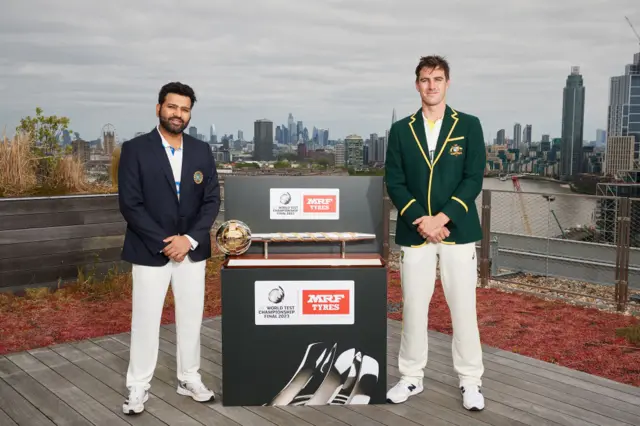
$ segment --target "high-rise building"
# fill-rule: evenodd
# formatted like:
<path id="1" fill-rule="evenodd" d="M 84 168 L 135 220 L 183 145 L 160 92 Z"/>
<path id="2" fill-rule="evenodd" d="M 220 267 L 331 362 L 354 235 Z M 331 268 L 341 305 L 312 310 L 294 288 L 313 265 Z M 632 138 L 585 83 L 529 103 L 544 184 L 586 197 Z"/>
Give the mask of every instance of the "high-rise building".
<path id="1" fill-rule="evenodd" d="M 269 161 L 273 160 L 273 122 L 266 119 L 259 119 L 254 122 L 254 160 L 259 161 Z"/>
<path id="2" fill-rule="evenodd" d="M 506 141 L 505 135 L 505 131 L 504 129 L 500 129 L 497 133 L 496 141 L 496 145 L 504 145 Z"/>
<path id="3" fill-rule="evenodd" d="M 615 177 L 618 172 L 631 170 L 633 168 L 634 152 L 634 146 L 635 140 L 633 136 L 610 136 L 607 145 L 603 174 Z"/>
<path id="4" fill-rule="evenodd" d="M 522 138 L 522 142 L 528 146 L 528 147 L 531 146 L 532 141 L 532 126 L 531 124 L 527 124 L 524 129 L 523 132 Z"/>
<path id="5" fill-rule="evenodd" d="M 344 167 L 345 165 L 345 146 L 344 142 L 339 142 L 336 144 L 335 151 L 335 166 L 338 167 Z"/>
<path id="6" fill-rule="evenodd" d="M 297 131 L 294 119 L 292 113 L 289 113 L 288 120 L 288 137 L 285 143 L 289 144 L 293 144 L 297 139 Z"/>
<path id="7" fill-rule="evenodd" d="M 626 65 L 624 75 L 612 77 L 610 81 L 610 92 L 608 114 L 608 119 L 607 136 L 610 138 L 616 136 L 632 136 L 634 139 L 634 168 L 638 168 L 640 160 L 640 53 L 636 53 L 633 58 L 633 63 Z"/>
<path id="8" fill-rule="evenodd" d="M 583 79 L 578 66 L 574 66 L 566 80 L 566 84 L 563 90 L 562 129 L 561 160 L 560 175 L 565 180 L 570 180 L 581 173 L 583 145 L 584 112 L 585 102 L 585 88 Z"/>
<path id="9" fill-rule="evenodd" d="M 345 159 L 347 166 L 353 167 L 355 170 L 363 168 L 364 158 L 364 142 L 361 136 L 355 135 L 350 135 L 345 138 Z"/>
<path id="10" fill-rule="evenodd" d="M 519 148 L 522 140 L 521 138 L 522 134 L 522 127 L 520 123 L 516 123 L 514 126 L 513 135 L 513 148 Z"/>

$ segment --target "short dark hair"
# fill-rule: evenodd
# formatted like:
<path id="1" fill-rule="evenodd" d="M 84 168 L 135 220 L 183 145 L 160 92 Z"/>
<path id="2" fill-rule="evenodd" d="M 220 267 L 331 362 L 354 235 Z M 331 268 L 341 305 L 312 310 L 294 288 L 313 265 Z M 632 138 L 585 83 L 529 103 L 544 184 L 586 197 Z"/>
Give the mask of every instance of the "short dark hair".
<path id="1" fill-rule="evenodd" d="M 431 68 L 433 69 L 440 68 L 444 71 L 446 80 L 449 80 L 449 74 L 450 70 L 449 65 L 447 61 L 444 57 L 436 55 L 432 55 L 430 56 L 425 56 L 421 57 L 415 71 L 416 77 L 416 81 L 418 81 L 420 73 L 423 68 Z"/>
<path id="2" fill-rule="evenodd" d="M 178 82 L 171 82 L 164 85 L 161 89 L 158 98 L 158 102 L 161 106 L 164 102 L 166 98 L 169 93 L 177 94 L 183 96 L 189 97 L 191 101 L 192 108 L 197 99 L 193 89 L 189 86 L 185 84 Z"/>

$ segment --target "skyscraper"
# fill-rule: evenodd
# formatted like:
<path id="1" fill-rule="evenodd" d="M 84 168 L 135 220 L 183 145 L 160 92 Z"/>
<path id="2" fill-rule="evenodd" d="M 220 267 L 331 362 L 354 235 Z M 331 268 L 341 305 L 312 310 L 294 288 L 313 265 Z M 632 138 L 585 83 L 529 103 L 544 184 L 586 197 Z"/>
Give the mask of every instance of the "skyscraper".
<path id="1" fill-rule="evenodd" d="M 610 95 L 608 113 L 608 122 L 607 137 L 624 136 L 634 136 L 634 162 L 636 163 L 634 168 L 638 168 L 638 163 L 640 159 L 640 53 L 636 53 L 633 58 L 633 63 L 626 65 L 624 75 L 612 77 L 610 81 Z"/>
<path id="2" fill-rule="evenodd" d="M 521 143 L 522 129 L 522 127 L 520 123 L 516 123 L 514 126 L 513 135 L 513 148 L 519 148 Z"/>
<path id="3" fill-rule="evenodd" d="M 269 161 L 273 160 L 273 122 L 266 119 L 261 119 L 254 122 L 254 160 L 259 161 Z"/>
<path id="4" fill-rule="evenodd" d="M 563 91 L 562 129 L 561 160 L 560 174 L 562 179 L 569 180 L 581 173 L 584 118 L 585 96 L 585 89 L 582 74 L 581 76 L 579 67 L 575 66 L 571 68 L 571 73 L 567 78 L 565 87 Z"/>
<path id="5" fill-rule="evenodd" d="M 523 131 L 523 135 L 522 142 L 528 146 L 529 147 L 531 146 L 532 140 L 532 126 L 531 124 L 527 124 L 524 129 Z"/>

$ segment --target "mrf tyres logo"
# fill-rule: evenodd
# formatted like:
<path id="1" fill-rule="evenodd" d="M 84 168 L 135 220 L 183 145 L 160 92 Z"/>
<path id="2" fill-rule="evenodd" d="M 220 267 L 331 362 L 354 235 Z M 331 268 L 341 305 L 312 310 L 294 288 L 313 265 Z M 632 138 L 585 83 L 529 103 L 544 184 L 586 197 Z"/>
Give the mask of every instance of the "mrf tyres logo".
<path id="1" fill-rule="evenodd" d="M 302 313 L 305 315 L 348 315 L 350 312 L 350 294 L 349 290 L 303 290 L 302 297 L 303 306 Z"/>
<path id="2" fill-rule="evenodd" d="M 336 213 L 336 195 L 304 195 L 303 200 L 303 213 Z"/>

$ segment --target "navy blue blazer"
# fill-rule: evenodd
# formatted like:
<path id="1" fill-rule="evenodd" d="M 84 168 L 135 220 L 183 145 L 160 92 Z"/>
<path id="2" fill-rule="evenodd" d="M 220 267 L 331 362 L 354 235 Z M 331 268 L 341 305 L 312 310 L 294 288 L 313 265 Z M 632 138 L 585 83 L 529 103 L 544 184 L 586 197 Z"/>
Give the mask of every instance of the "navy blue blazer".
<path id="1" fill-rule="evenodd" d="M 162 266 L 168 262 L 169 258 L 161 252 L 166 245 L 163 240 L 172 235 L 190 235 L 199 245 L 194 249 L 187 254 L 192 261 L 201 261 L 211 257 L 211 241 L 210 232 L 220 208 L 220 187 L 215 162 L 209 144 L 183 133 L 183 159 L 179 200 L 170 163 L 156 127 L 151 132 L 122 143 L 118 172 L 119 202 L 120 210 L 127 224 L 125 238 L 121 258 L 129 263 L 151 266 Z"/>

